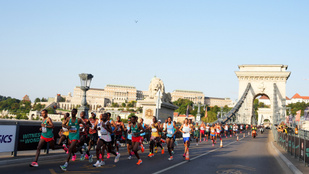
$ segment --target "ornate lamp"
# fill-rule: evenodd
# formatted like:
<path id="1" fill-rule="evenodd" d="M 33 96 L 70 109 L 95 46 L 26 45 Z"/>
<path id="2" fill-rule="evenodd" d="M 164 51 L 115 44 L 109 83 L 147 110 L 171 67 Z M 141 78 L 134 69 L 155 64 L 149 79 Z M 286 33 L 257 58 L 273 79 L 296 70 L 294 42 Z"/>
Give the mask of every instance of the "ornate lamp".
<path id="1" fill-rule="evenodd" d="M 81 103 L 81 107 L 79 108 L 78 109 L 78 117 L 79 117 L 81 112 L 84 111 L 85 113 L 85 118 L 88 118 L 88 114 L 89 108 L 87 107 L 86 94 L 86 90 L 87 92 L 90 88 L 91 81 L 93 77 L 93 75 L 91 74 L 81 73 L 83 74 L 79 74 L 80 80 L 81 82 L 81 86 L 80 87 L 83 92 L 83 95 Z"/>

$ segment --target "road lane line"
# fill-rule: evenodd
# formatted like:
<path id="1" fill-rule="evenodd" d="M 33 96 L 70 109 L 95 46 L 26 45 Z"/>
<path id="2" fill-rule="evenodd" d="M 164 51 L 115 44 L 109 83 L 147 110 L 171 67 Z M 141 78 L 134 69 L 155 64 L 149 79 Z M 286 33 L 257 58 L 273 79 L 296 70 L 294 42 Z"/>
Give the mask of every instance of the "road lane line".
<path id="1" fill-rule="evenodd" d="M 161 170 L 153 173 L 154 174 L 159 174 L 169 170 L 176 167 L 186 163 L 190 161 L 184 161 L 182 162 L 181 162 L 177 164 L 171 166 Z M 196 159 L 206 155 L 212 152 L 214 152 L 220 149 L 223 149 L 219 147 L 219 148 L 211 150 L 207 152 L 192 158 L 192 159 L 189 160 L 192 161 Z M 232 142 L 231 142 L 224 146 L 225 147 L 235 143 L 239 141 L 234 141 Z M 241 138 L 238 140 L 241 140 L 245 138 L 245 137 Z"/>

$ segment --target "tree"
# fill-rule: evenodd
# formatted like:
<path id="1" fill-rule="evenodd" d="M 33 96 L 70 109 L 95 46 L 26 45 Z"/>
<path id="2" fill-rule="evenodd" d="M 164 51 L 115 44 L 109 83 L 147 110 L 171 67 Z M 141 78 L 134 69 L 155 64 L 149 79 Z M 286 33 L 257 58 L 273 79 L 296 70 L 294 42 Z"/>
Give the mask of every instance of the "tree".
<path id="1" fill-rule="evenodd" d="M 47 99 L 43 97 L 41 100 L 41 102 L 47 102 Z"/>
<path id="2" fill-rule="evenodd" d="M 124 103 L 122 103 L 122 107 L 126 107 L 126 104 Z"/>
<path id="3" fill-rule="evenodd" d="M 131 118 L 132 116 L 136 116 L 135 113 L 134 114 L 133 112 L 129 114 L 128 118 Z"/>
<path id="4" fill-rule="evenodd" d="M 40 98 L 36 98 L 34 102 L 34 103 L 41 102 Z"/>
<path id="5" fill-rule="evenodd" d="M 191 113 L 192 109 L 193 102 L 187 99 L 185 99 L 179 98 L 178 100 L 173 102 L 173 104 L 179 107 L 177 110 L 174 111 L 177 112 L 180 114 L 186 114 L 187 108 L 189 104 L 189 113 Z"/>
<path id="6" fill-rule="evenodd" d="M 117 103 L 112 103 L 112 107 L 119 107 L 119 104 Z"/>

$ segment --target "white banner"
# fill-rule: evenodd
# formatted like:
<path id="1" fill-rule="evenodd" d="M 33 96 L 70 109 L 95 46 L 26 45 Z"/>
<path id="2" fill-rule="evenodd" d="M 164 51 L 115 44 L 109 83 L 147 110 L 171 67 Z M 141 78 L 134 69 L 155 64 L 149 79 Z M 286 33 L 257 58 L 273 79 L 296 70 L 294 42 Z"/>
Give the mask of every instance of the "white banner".
<path id="1" fill-rule="evenodd" d="M 15 142 L 16 130 L 16 125 L 0 125 L 0 152 L 9 152 L 14 151 Z"/>

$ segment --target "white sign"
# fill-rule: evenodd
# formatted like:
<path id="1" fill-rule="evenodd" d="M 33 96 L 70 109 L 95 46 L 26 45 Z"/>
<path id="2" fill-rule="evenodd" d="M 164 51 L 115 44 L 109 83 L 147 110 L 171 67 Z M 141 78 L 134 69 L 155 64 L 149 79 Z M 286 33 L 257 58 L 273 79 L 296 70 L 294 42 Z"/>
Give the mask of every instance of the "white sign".
<path id="1" fill-rule="evenodd" d="M 10 152 L 14 151 L 15 142 L 16 130 L 16 125 L 0 125 L 0 152 Z"/>

